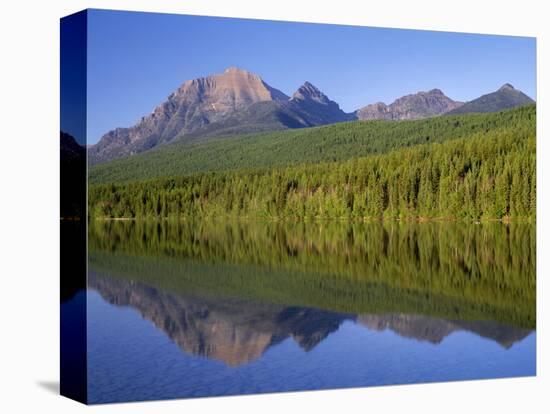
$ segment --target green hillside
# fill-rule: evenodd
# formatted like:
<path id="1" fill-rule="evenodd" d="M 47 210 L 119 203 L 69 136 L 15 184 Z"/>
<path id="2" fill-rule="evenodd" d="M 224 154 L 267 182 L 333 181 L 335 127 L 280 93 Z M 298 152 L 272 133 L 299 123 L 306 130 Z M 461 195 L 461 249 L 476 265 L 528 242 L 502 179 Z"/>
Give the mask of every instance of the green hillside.
<path id="1" fill-rule="evenodd" d="M 97 217 L 219 217 L 224 216 L 282 218 L 396 218 L 428 217 L 434 218 L 499 219 L 505 217 L 534 218 L 536 210 L 536 149 L 534 112 L 532 107 L 480 118 L 488 125 L 490 120 L 499 126 L 470 133 L 464 138 L 400 148 L 386 153 L 340 161 L 249 170 L 222 171 L 131 183 L 92 185 L 89 190 L 89 215 Z M 404 125 L 438 125 L 444 121 L 437 119 L 424 124 L 404 123 Z M 278 157 L 268 157 L 275 163 Z"/>
<path id="2" fill-rule="evenodd" d="M 173 143 L 141 154 L 90 167 L 89 174 L 90 183 L 114 183 L 136 181 L 163 177 L 188 175 L 213 171 L 236 170 L 250 168 L 280 167 L 305 163 L 340 161 L 373 154 L 383 154 L 400 148 L 429 143 L 440 143 L 453 139 L 464 138 L 490 132 L 505 131 L 519 127 L 535 128 L 535 105 L 503 112 L 487 114 L 474 114 L 439 117 L 415 121 L 358 121 L 341 123 L 320 127 L 281 131 L 224 138 L 212 138 L 201 141 Z"/>

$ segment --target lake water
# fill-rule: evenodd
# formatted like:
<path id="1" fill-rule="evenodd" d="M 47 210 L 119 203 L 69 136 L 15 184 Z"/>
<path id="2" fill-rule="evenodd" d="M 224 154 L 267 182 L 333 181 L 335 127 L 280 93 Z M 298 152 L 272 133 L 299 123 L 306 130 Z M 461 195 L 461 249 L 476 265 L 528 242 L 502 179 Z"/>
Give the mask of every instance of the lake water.
<path id="1" fill-rule="evenodd" d="M 524 376 L 536 374 L 535 226 L 530 224 L 398 223 L 345 223 L 187 222 L 92 222 L 89 231 L 89 291 L 78 295 L 88 294 L 88 378 L 89 402 L 96 403 L 305 390 Z"/>

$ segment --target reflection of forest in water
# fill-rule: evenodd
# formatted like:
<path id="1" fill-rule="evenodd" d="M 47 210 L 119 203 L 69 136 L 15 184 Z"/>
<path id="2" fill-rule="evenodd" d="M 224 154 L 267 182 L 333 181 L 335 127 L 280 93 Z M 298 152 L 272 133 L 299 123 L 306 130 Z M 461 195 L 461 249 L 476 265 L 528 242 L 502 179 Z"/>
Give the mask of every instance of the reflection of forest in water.
<path id="1" fill-rule="evenodd" d="M 90 272 L 89 286 L 98 291 L 107 302 L 120 306 L 130 306 L 164 332 L 185 352 L 222 361 L 231 366 L 238 366 L 259 358 L 269 347 L 291 337 L 305 351 L 310 351 L 331 333 L 337 330 L 344 321 L 349 320 L 375 331 L 391 330 L 403 337 L 438 344 L 455 331 L 467 331 L 494 341 L 506 349 L 526 337 L 532 331 L 491 321 L 472 321 L 450 320 L 421 315 L 398 313 L 370 314 L 351 314 L 328 311 L 323 309 L 292 306 L 233 298 L 202 297 L 188 294 L 166 292 L 143 283 Z"/>
<path id="2" fill-rule="evenodd" d="M 97 290 L 109 303 L 133 307 L 165 333 L 185 352 L 220 360 L 233 367 L 257 359 L 272 345 L 291 337 L 306 351 L 312 349 L 347 319 L 377 331 L 389 329 L 404 337 L 438 344 L 455 331 L 467 331 L 492 340 L 507 348 L 525 337 L 535 326 L 535 225 L 492 223 L 475 225 L 460 223 L 347 223 L 185 222 L 149 221 L 145 222 L 93 222 L 89 230 L 90 268 L 89 286 Z"/>
<path id="3" fill-rule="evenodd" d="M 495 223 L 471 224 L 456 222 L 407 223 L 288 222 L 284 223 L 207 221 L 191 222 L 157 221 L 105 222 L 90 222 L 89 235 L 90 267 L 103 274 L 142 282 L 168 292 L 250 300 L 289 306 L 310 307 L 351 314 L 407 313 L 456 320 L 491 320 L 531 329 L 535 327 L 535 225 L 523 223 Z"/>

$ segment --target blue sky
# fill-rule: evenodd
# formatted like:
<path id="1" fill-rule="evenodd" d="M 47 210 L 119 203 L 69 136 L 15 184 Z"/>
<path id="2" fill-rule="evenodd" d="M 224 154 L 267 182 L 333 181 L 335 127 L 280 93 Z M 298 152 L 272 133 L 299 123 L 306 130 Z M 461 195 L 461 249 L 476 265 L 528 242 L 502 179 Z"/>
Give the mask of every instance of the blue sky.
<path id="1" fill-rule="evenodd" d="M 160 103 L 186 80 L 221 72 L 229 66 L 236 66 L 259 74 L 268 84 L 290 95 L 305 81 L 310 81 L 348 112 L 373 102 L 382 101 L 388 103 L 405 94 L 437 88 L 453 99 L 466 101 L 495 90 L 507 81 L 536 99 L 536 44 L 533 38 L 374 28 L 159 14 L 93 10 L 88 15 L 88 143 L 96 143 L 104 133 L 113 128 L 131 126 Z"/>

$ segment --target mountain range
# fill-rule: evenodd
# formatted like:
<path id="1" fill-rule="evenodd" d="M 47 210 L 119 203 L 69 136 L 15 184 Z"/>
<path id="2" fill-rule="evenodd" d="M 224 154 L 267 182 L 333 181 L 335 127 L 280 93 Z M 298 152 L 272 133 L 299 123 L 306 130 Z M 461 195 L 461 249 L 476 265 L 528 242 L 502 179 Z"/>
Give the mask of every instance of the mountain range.
<path id="1" fill-rule="evenodd" d="M 232 135 L 309 127 L 356 120 L 412 120 L 447 114 L 454 114 L 474 112 L 494 112 L 535 102 L 530 98 L 507 83 L 496 91 L 466 103 L 451 100 L 439 88 L 404 96 L 387 105 L 380 102 L 368 105 L 350 113 L 345 112 L 310 82 L 306 82 L 290 97 L 269 85 L 258 75 L 232 66 L 222 73 L 187 81 L 149 114 L 132 127 L 115 129 L 106 133 L 97 144 L 90 146 L 88 152 L 90 163 L 97 163 L 144 152 L 164 144 L 176 141 L 192 141 L 207 137 Z"/>
<path id="2" fill-rule="evenodd" d="M 440 89 L 433 89 L 427 92 L 420 92 L 404 96 L 396 100 L 389 105 L 381 102 L 368 105 L 354 112 L 358 120 L 372 120 L 376 119 L 395 120 L 409 120 L 425 118 L 442 114 L 458 108 L 464 104 L 461 102 L 455 101 L 446 96 Z"/>

